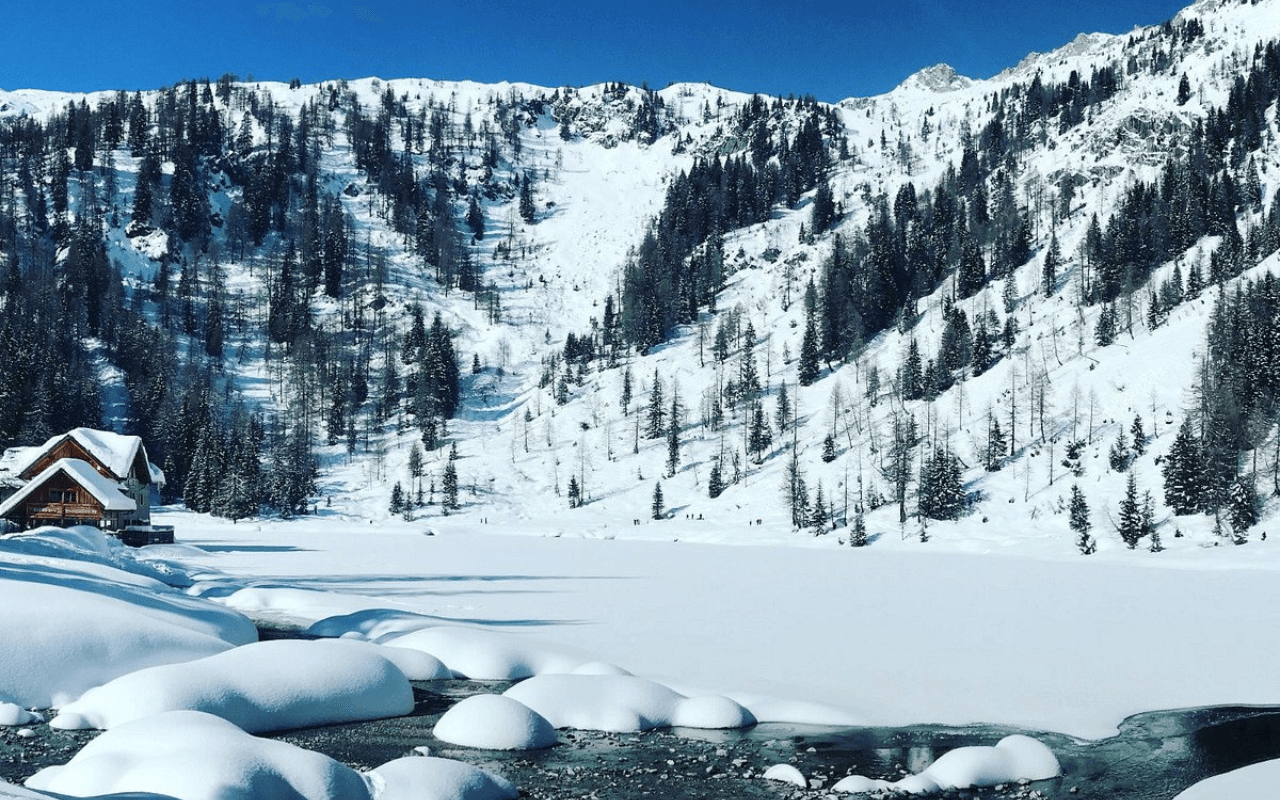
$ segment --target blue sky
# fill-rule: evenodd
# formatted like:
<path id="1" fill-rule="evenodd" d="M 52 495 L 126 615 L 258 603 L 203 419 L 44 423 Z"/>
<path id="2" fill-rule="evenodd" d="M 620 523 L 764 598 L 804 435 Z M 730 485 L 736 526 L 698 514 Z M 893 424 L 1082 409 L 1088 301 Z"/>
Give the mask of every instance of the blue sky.
<path id="1" fill-rule="evenodd" d="M 45 3 L 29 0 L 12 4 L 4 11 L 5 54 L 0 61 L 0 89 L 41 88 L 62 90 L 149 89 L 193 77 L 216 77 L 227 72 L 256 79 L 317 81 L 368 76 L 521 81 L 552 86 L 617 80 L 659 88 L 673 81 L 707 81 L 726 88 L 769 94 L 810 94 L 827 101 L 886 92 L 915 70 L 943 61 L 971 77 L 987 77 L 1020 60 L 1028 51 L 1053 49 L 1083 31 L 1126 32 L 1136 25 L 1162 22 L 1180 10 L 1183 0 L 996 0 L 981 4 L 948 0 L 884 2 L 813 0 L 784 3 L 749 0 L 735 4 L 700 0 L 655 0 L 634 4 L 573 3 L 562 0 L 474 0 L 462 3 L 419 3 L 391 0 L 268 2 L 233 0 L 215 3 L 144 0 L 122 4 L 77 1 Z"/>

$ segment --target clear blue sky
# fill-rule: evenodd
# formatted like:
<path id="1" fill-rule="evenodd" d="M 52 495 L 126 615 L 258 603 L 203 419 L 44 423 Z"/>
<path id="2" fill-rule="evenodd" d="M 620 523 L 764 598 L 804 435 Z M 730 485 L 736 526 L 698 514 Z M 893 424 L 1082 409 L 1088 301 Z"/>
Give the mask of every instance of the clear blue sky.
<path id="1" fill-rule="evenodd" d="M 262 80 L 300 79 L 306 82 L 369 76 L 521 81 L 551 86 L 618 80 L 660 88 L 674 81 L 706 81 L 725 88 L 769 94 L 810 94 L 827 101 L 885 92 L 919 69 L 943 61 L 970 77 L 987 77 L 1020 60 L 1028 51 L 1053 49 L 1083 31 L 1120 33 L 1173 17 L 1185 0 L 997 0 L 978 4 L 953 0 L 884 2 L 824 0 L 717 2 L 705 0 L 657 0 L 619 4 L 557 0 L 474 0 L 448 3 L 383 0 L 292 2 L 145 0 L 130 3 L 25 1 L 9 4 L 3 13 L 4 55 L 0 57 L 0 89 L 41 88 L 61 90 L 150 89 L 195 77 L 215 78 L 226 72 Z"/>

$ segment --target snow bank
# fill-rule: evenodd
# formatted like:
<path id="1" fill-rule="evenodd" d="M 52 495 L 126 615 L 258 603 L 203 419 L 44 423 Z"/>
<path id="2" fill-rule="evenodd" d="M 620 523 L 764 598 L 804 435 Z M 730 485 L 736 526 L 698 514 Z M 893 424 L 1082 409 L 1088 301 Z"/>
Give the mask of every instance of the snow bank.
<path id="1" fill-rule="evenodd" d="M 514 699 L 501 695 L 482 694 L 465 698 L 447 711 L 436 724 L 433 733 L 440 740 L 461 746 L 497 750 L 526 750 L 550 747 L 557 742 L 556 730 L 546 718 Z"/>
<path id="2" fill-rule="evenodd" d="M 0 702 L 0 726 L 15 726 L 41 722 L 42 718 L 37 714 L 28 711 L 12 703 Z"/>
<path id="3" fill-rule="evenodd" d="M 255 738 L 224 719 L 196 711 L 176 711 L 152 716 L 123 725 L 92 740 L 65 765 L 45 768 L 26 781 L 28 788 L 74 796 L 88 796 L 124 792 L 149 792 L 193 800 L 362 800 L 370 795 L 362 775 L 323 755 L 282 742 Z"/>
<path id="4" fill-rule="evenodd" d="M 503 632 L 452 626 L 438 626 L 417 630 L 406 634 L 380 638 L 379 643 L 390 646 L 420 650 L 438 657 L 457 676 L 477 680 L 515 680 L 552 673 L 568 673 L 587 662 L 585 657 L 567 648 Z"/>
<path id="5" fill-rule="evenodd" d="M 1227 797 L 1233 800 L 1270 800 L 1280 794 L 1280 760 L 1272 760 L 1248 766 L 1206 779 L 1190 787 L 1175 797 L 1174 800 L 1222 800 Z"/>
<path id="6" fill-rule="evenodd" d="M 622 675 L 538 675 L 507 690 L 505 696 L 517 700 L 543 716 L 555 727 L 618 732 L 637 731 L 676 725 L 697 728 L 732 728 L 754 724 L 755 718 L 745 709 L 725 697 L 708 697 L 688 698 L 661 684 L 638 677 Z"/>
<path id="7" fill-rule="evenodd" d="M 222 717 L 253 733 L 402 715 L 413 710 L 413 694 L 407 678 L 375 645 L 345 641 L 281 641 L 251 644 L 193 662 L 155 667 L 134 672 L 87 692 L 83 697 L 63 707 L 50 724 L 59 729 L 95 728 L 111 729 L 150 715 L 179 710 L 202 711 Z"/>
<path id="8" fill-rule="evenodd" d="M 0 648 L 0 700 L 26 707 L 56 707 L 96 686 L 141 668 L 200 659 L 257 639 L 256 630 L 248 619 L 216 604 L 187 596 L 154 579 L 117 568 L 111 562 L 133 567 L 96 529 L 78 528 L 68 530 L 48 529 L 32 534 L 0 538 L 0 626 L 7 642 L 22 644 Z"/>
<path id="9" fill-rule="evenodd" d="M 519 795 L 518 790 L 509 782 L 499 776 L 461 762 L 433 757 L 407 757 L 392 761 L 367 773 L 376 800 L 515 800 Z"/>
<path id="10" fill-rule="evenodd" d="M 864 793 L 888 789 L 911 794 L 922 794 L 951 790 L 986 787 L 1023 780 L 1036 781 L 1055 777 L 1062 772 L 1057 758 L 1048 747 L 1033 738 L 1017 734 L 1004 738 L 993 747 L 985 746 L 960 747 L 947 752 L 919 774 L 906 777 L 895 783 L 854 776 L 843 779 L 832 788 L 836 791 L 850 793 Z"/>
<path id="11" fill-rule="evenodd" d="M 763 775 L 764 779 L 786 783 L 797 786 L 803 789 L 808 789 L 808 784 L 802 773 L 795 766 L 788 764 L 777 764 L 768 768 Z"/>

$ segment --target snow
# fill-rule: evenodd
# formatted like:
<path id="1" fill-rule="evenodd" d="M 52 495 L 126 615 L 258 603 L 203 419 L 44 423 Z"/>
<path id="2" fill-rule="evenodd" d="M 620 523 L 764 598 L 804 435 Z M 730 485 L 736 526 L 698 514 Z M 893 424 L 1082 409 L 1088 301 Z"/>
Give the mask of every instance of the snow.
<path id="1" fill-rule="evenodd" d="M 1268 800 L 1277 796 L 1277 788 L 1280 784 L 1280 760 L 1272 760 L 1244 767 L 1206 779 L 1190 787 L 1176 796 L 1173 800 L 1222 800 L 1227 797 L 1233 800 Z"/>
<path id="2" fill-rule="evenodd" d="M 270 616 L 308 625 L 333 617 L 335 608 L 352 617 L 330 629 L 335 636 L 357 627 L 382 643 L 404 628 L 492 632 L 497 640 L 555 642 L 581 653 L 579 664 L 606 662 L 688 696 L 727 695 L 762 721 L 879 725 L 992 723 L 1092 738 L 1111 736 L 1125 717 L 1145 711 L 1213 705 L 1280 703 L 1280 688 L 1266 678 L 1275 653 L 1269 640 L 1252 632 L 1280 629 L 1280 553 L 1270 541 L 1241 548 L 1199 548 L 1150 555 L 1118 549 L 1085 558 L 1059 556 L 1057 536 L 973 521 L 966 536 L 939 536 L 926 546 L 888 534 L 867 549 L 840 547 L 828 537 L 777 544 L 768 537 L 786 535 L 765 526 L 752 546 L 604 539 L 594 526 L 528 527 L 529 536 L 503 535 L 466 519 L 432 521 L 438 535 L 425 537 L 415 525 L 369 527 L 353 536 L 347 526 L 316 519 L 256 526 L 235 525 L 194 515 L 174 516 L 191 543 L 216 549 L 189 562 L 191 570 L 218 570 L 221 578 L 193 592 L 271 592 Z M 715 521 L 672 520 L 660 526 L 672 538 L 750 541 L 756 530 Z M 450 654 L 427 649 L 451 667 Z"/>
<path id="3" fill-rule="evenodd" d="M 510 782 L 501 777 L 462 762 L 432 757 L 408 757 L 395 760 L 366 773 L 373 788 L 373 800 L 515 800 L 520 794 Z"/>
<path id="4" fill-rule="evenodd" d="M 45 768 L 26 781 L 28 788 L 73 796 L 88 796 L 121 792 L 149 792 L 192 800 L 347 800 L 370 796 L 363 776 L 327 757 L 286 743 L 254 737 L 219 717 L 196 711 L 175 711 L 142 718 L 107 732 L 87 744 L 65 765 Z"/>
<path id="5" fill-rule="evenodd" d="M 711 729 L 744 727 L 756 723 L 751 713 L 730 699 L 722 697 L 688 698 L 664 685 L 635 676 L 575 674 L 571 675 L 543 675 L 526 680 L 506 691 L 505 696 L 521 702 L 548 720 L 556 728 L 571 728 L 617 732 L 639 731 L 674 726 Z"/>
<path id="6" fill-rule="evenodd" d="M 802 773 L 795 766 L 788 764 L 776 764 L 769 767 L 763 774 L 763 779 L 790 784 L 802 788 L 808 788 L 808 784 Z"/>
<path id="7" fill-rule="evenodd" d="M 1061 773 L 1060 764 L 1049 748 L 1039 741 L 1024 735 L 1015 734 L 1004 738 L 994 746 L 973 746 L 957 748 L 944 754 L 923 771 L 894 782 L 866 778 L 862 776 L 849 776 L 833 786 L 834 791 L 849 793 L 879 792 L 884 790 L 913 794 L 925 794 L 943 791 L 988 787 L 1002 784 L 1051 779 Z"/>
<path id="8" fill-rule="evenodd" d="M 19 726 L 43 721 L 40 715 L 26 710 L 15 704 L 6 702 L 0 702 L 0 726 Z"/>
<path id="9" fill-rule="evenodd" d="M 547 719 L 515 699 L 502 695 L 480 694 L 463 699 L 447 711 L 436 724 L 433 733 L 440 740 L 463 746 L 496 750 L 523 750 L 540 749 L 552 746 L 558 741 L 555 729 Z"/>
<path id="10" fill-rule="evenodd" d="M 513 800 L 518 794 L 510 782 L 475 767 L 446 759 L 416 757 L 396 760 L 363 774 L 325 756 L 284 742 L 254 737 L 222 718 L 198 711 L 170 711 L 148 716 L 114 728 L 91 741 L 65 765 L 44 768 L 26 781 L 27 788 L 66 796 L 85 797 L 121 793 L 148 793 L 190 800 L 402 800 L 413 797 L 429 800 Z M 8 786 L 0 781 L 0 796 L 9 796 Z M 42 796 L 18 791 L 13 796 L 24 797 Z"/>
<path id="11" fill-rule="evenodd" d="M 430 654 L 441 660 L 456 676 L 477 680 L 515 680 L 541 674 L 571 671 L 585 662 L 585 658 L 563 647 L 503 632 L 451 626 L 438 626 L 378 640 L 389 647 L 414 649 Z"/>
<path id="12" fill-rule="evenodd" d="M 33 478 L 28 484 L 0 504 L 0 517 L 7 515 L 50 478 L 59 473 L 63 473 L 89 492 L 107 511 L 134 511 L 137 507 L 136 502 L 125 494 L 118 483 L 101 475 L 89 463 L 79 459 L 63 458 L 55 462 Z"/>
<path id="13" fill-rule="evenodd" d="M 82 528 L 65 531 L 50 529 L 0 539 L 0 630 L 4 630 L 6 642 L 22 644 L 0 648 L 0 700 L 26 707 L 46 708 L 66 702 L 107 681 L 142 668 L 205 657 L 257 639 L 255 629 L 245 617 L 209 602 L 189 597 L 144 574 L 120 569 L 130 562 L 96 530 Z"/>
<path id="14" fill-rule="evenodd" d="M 112 729 L 151 715 L 180 710 L 200 711 L 217 715 L 250 732 L 264 732 L 403 715 L 413 710 L 412 688 L 404 674 L 376 646 L 360 642 L 280 640 L 250 644 L 199 660 L 139 670 L 88 691 L 79 699 L 62 707 L 50 725 L 62 729 L 96 728 Z"/>

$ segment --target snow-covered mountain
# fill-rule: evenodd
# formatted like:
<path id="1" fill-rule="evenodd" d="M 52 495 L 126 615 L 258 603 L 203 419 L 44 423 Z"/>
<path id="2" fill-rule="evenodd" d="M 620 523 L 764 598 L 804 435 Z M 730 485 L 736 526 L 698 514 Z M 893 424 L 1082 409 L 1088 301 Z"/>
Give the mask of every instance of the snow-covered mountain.
<path id="1" fill-rule="evenodd" d="M 394 524 L 448 524 L 439 502 L 454 472 L 459 504 L 448 517 L 584 535 L 663 537 L 652 506 L 660 482 L 663 514 L 709 520 L 707 540 L 807 542 L 824 529 L 823 543 L 849 542 L 858 508 L 875 543 L 934 541 L 965 549 L 1011 545 L 1067 554 L 1078 548 L 1067 514 L 1073 483 L 1084 492 L 1098 549 L 1125 549 L 1117 530 L 1128 476 L 1108 456 L 1121 432 L 1139 492 L 1148 491 L 1164 548 L 1213 544 L 1226 523 L 1207 514 L 1175 516 L 1164 501 L 1163 465 L 1184 417 L 1197 417 L 1207 327 L 1219 294 L 1276 267 L 1267 227 L 1274 222 L 1280 1 L 1199 0 L 1168 23 L 1119 36 L 1088 34 L 985 80 L 965 78 L 944 64 L 923 69 L 888 94 L 834 104 L 754 97 L 705 85 L 552 87 L 369 78 L 304 86 L 219 80 L 135 95 L 0 91 L 2 130 L 16 143 L 40 126 L 54 144 L 33 162 L 18 145 L 0 163 L 13 188 L 9 227 L 46 246 L 48 260 L 70 269 L 78 223 L 98 220 L 133 306 L 217 392 L 264 411 L 267 438 L 296 427 L 316 445 L 321 470 L 308 510 Z M 699 239 L 671 259 L 717 261 L 719 278 L 651 346 L 622 341 L 612 318 L 636 313 L 628 277 L 646 257 L 646 236 L 670 216 L 670 193 L 713 160 L 717 176 L 749 163 L 761 182 L 780 181 L 766 215 L 725 218 L 721 208 L 683 208 L 681 215 L 707 215 L 723 246 Z M 1197 230 L 1188 245 L 1111 292 L 1102 287 L 1093 233 L 1133 210 L 1134 186 L 1169 187 L 1170 163 L 1239 190 L 1231 221 L 1246 244 L 1219 288 L 1183 289 L 1184 275 L 1209 277 L 1220 229 Z M 854 276 L 873 273 L 880 220 L 899 230 L 900 288 L 886 327 L 868 327 L 822 357 L 816 381 L 802 377 L 806 329 L 843 289 L 829 284 L 833 260 L 852 259 Z M 459 407 L 413 477 L 414 448 L 423 441 L 413 387 L 418 366 L 402 358 L 415 307 L 448 327 L 461 369 Z M 345 272 L 331 293 L 316 279 L 299 290 L 308 344 L 267 342 L 291 245 L 304 272 L 325 259 L 306 216 L 329 196 L 347 222 Z M 175 415 L 180 399 L 156 400 L 134 376 L 182 374 L 136 366 L 95 322 L 85 340 L 110 424 L 123 428 Z M 959 309 L 971 331 L 990 320 L 994 357 L 979 371 L 967 357 L 920 400 L 902 382 L 912 342 L 925 361 L 942 360 Z M 924 475 L 939 450 L 957 458 L 967 504 L 957 520 L 933 522 L 919 513 Z M 1261 416 L 1239 470 L 1269 499 L 1279 436 L 1273 416 Z M 949 195 L 962 230 L 921 246 L 938 258 L 931 270 L 914 260 L 912 239 L 936 221 Z M 154 213 L 139 218 L 135 203 L 149 148 L 159 154 Z M 800 475 L 811 510 L 821 496 L 827 520 L 797 528 L 791 507 Z M 1192 147 L 1227 114 L 1252 130 L 1199 152 Z M 666 422 L 649 432 L 655 377 L 666 414 L 679 398 L 674 446 Z M 185 230 L 187 172 L 187 159 L 207 204 Z M 395 515 L 388 509 L 394 484 L 429 503 Z M 959 274 L 966 247 L 982 257 L 981 279 L 967 287 Z M 811 135 L 818 136 L 823 164 L 814 182 L 802 183 Z M 731 392 L 750 359 L 759 378 L 758 399 Z M 40 257 L 10 247 L 0 259 L 34 275 Z M 751 441 L 757 401 L 773 441 L 761 448 Z M 1098 318 L 1118 312 L 1118 335 L 1099 345 Z M 913 420 L 912 445 L 894 449 L 894 423 Z M 336 431 L 326 415 L 339 391 L 350 393 Z M 214 304 L 224 342 L 211 354 L 207 337 Z M 1001 426 L 1006 449 L 989 455 L 992 423 Z M 1270 501 L 1245 539 L 1259 536 L 1274 512 Z M 187 288 L 160 290 L 162 268 Z M 183 459 L 196 459 L 199 434 L 189 434 Z M 441 223 L 466 234 L 442 245 Z M 57 209 L 58 180 L 68 187 L 65 212 Z M 130 147 L 139 106 L 142 148 Z M 829 190 L 830 220 L 814 225 Z M 1178 274 L 1177 303 L 1161 293 Z M 1052 240 L 1056 265 L 1044 291 Z M 1135 416 L 1147 441 L 1132 443 Z M 0 429 L 18 444 L 20 424 Z M 1026 231 L 1023 251 L 1006 241 Z"/>

